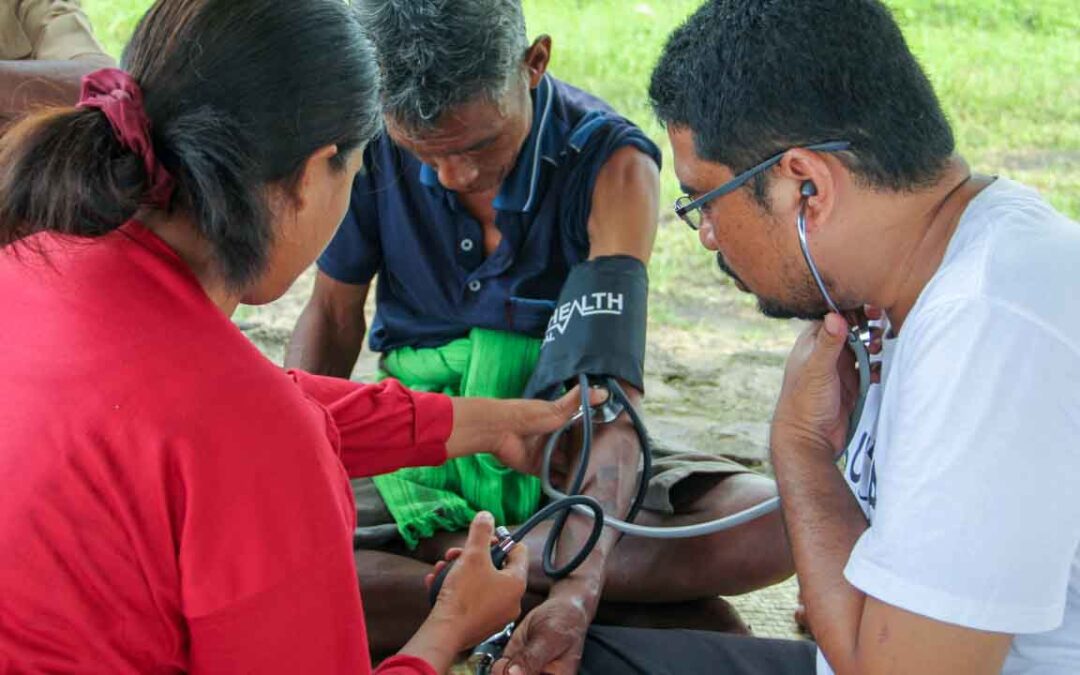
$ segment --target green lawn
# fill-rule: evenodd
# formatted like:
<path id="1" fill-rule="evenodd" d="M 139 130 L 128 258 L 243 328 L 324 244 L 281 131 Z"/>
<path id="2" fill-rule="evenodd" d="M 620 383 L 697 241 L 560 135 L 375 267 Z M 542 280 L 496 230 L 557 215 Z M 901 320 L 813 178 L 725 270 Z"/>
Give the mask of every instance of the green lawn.
<path id="1" fill-rule="evenodd" d="M 1073 0 L 891 0 L 890 5 L 903 26 L 911 46 L 929 72 L 956 130 L 960 152 L 980 171 L 1006 175 L 1039 188 L 1057 206 L 1077 220 L 1080 216 L 1080 3 Z M 645 94 L 650 72 L 667 34 L 701 2 L 696 0 L 524 0 L 531 34 L 550 33 L 555 43 L 552 70 L 556 75 L 600 95 L 647 130 L 668 153 L 662 130 L 650 115 Z M 703 254 L 690 233 L 665 218 L 652 268 L 653 288 L 662 292 L 681 282 L 691 282 L 711 272 L 711 259 Z M 117 55 L 144 8 L 151 4 L 146 0 L 84 0 L 84 4 L 108 49 Z M 677 190 L 672 172 L 664 170 L 664 203 L 674 200 Z"/>

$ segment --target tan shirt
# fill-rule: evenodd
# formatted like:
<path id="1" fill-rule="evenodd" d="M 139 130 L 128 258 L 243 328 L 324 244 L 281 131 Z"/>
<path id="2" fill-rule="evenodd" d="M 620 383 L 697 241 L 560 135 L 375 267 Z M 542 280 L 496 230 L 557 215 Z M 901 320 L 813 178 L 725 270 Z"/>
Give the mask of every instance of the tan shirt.
<path id="1" fill-rule="evenodd" d="M 88 60 L 99 61 L 102 66 L 115 65 L 113 59 L 105 53 L 99 42 L 95 39 L 89 22 L 80 5 L 79 0 L 0 0 L 0 60 Z"/>

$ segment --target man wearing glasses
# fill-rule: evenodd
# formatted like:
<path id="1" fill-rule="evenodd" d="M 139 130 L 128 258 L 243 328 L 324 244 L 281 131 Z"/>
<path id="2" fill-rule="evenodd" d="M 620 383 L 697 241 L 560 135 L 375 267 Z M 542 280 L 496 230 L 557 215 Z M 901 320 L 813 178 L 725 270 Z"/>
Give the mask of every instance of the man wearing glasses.
<path id="1" fill-rule="evenodd" d="M 619 672 L 688 673 L 949 674 L 1063 675 L 1080 672 L 1080 275 L 1080 228 L 1023 185 L 973 172 L 955 152 L 953 135 L 934 93 L 886 7 L 876 0 L 714 0 L 697 11 L 671 38 L 653 75 L 650 96 L 674 149 L 676 173 L 688 193 L 676 210 L 768 315 L 811 320 L 791 353 L 772 425 L 771 453 L 807 616 L 820 650 L 797 655 L 751 639 L 611 634 L 586 649 L 583 672 L 604 672 L 619 652 L 643 655 Z M 849 319 L 869 306 L 886 331 L 869 342 L 880 370 L 864 401 L 858 394 L 856 362 L 845 345 Z M 849 444 L 850 414 L 861 402 L 863 410 Z"/>
<path id="2" fill-rule="evenodd" d="M 320 260 L 315 289 L 292 338 L 287 364 L 318 373 L 349 377 L 367 330 L 364 311 L 373 277 L 378 277 L 375 317 L 368 337 L 372 349 L 382 353 L 381 370 L 412 387 L 466 396 L 519 396 L 533 369 L 550 315 L 573 268 L 614 257 L 641 268 L 648 261 L 656 229 L 659 150 L 643 133 L 600 100 L 549 76 L 550 38 L 527 41 L 521 5 L 515 0 L 412 1 L 364 0 L 357 3 L 374 42 L 382 71 L 386 133 L 367 148 L 346 220 Z M 746 630 L 718 594 L 739 594 L 789 577 L 792 567 L 778 513 L 728 532 L 676 542 L 619 537 L 608 529 L 582 568 L 554 583 L 536 568 L 530 577 L 532 611 L 521 621 L 507 650 L 529 672 L 574 673 L 586 629 L 595 615 L 603 622 Z M 415 471 L 356 482 L 360 550 L 356 553 L 374 649 L 383 652 L 399 648 L 428 613 L 427 595 L 418 582 L 449 546 L 457 546 L 475 510 L 492 511 L 502 525 L 516 526 L 536 511 L 540 496 L 538 479 L 480 461 Z M 774 482 L 721 457 L 658 450 L 642 524 L 680 524 L 708 520 L 753 506 L 775 494 Z M 625 514 L 633 496 L 640 456 L 631 426 L 622 420 L 598 430 L 585 491 L 615 514 Z M 573 518 L 559 543 L 559 551 L 578 551 L 592 527 L 585 518 Z M 530 535 L 531 550 L 542 551 L 546 524 Z"/>

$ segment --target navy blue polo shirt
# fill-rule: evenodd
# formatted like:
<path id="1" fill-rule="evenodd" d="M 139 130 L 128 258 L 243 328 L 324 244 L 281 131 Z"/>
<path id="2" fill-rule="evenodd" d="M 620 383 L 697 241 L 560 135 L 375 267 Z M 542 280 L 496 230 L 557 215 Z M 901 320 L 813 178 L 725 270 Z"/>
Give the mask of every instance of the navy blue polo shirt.
<path id="1" fill-rule="evenodd" d="M 616 114 L 604 101 L 547 75 L 533 92 L 534 112 L 532 128 L 515 165 L 493 203 L 502 240 L 491 256 L 484 256 L 482 227 L 457 200 L 456 195 L 439 184 L 436 172 L 382 134 L 365 149 L 363 168 L 354 182 L 349 211 L 331 243 L 318 260 L 319 270 L 343 283 L 367 284 L 378 274 L 375 317 L 370 332 L 370 349 L 381 352 L 405 346 L 433 348 L 468 334 L 473 327 L 497 329 L 541 337 L 570 268 L 589 257 L 588 224 L 595 178 L 614 151 L 630 144 L 660 163 L 660 150 L 639 128 Z"/>

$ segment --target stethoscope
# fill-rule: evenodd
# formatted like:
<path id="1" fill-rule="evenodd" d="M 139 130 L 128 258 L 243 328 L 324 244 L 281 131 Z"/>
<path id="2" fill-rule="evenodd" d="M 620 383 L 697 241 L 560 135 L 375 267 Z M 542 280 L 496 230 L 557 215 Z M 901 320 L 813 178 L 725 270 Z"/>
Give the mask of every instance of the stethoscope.
<path id="1" fill-rule="evenodd" d="M 858 325 L 849 326 L 846 341 L 856 360 L 859 380 L 859 392 L 849 420 L 848 430 L 844 445 L 845 449 L 856 433 L 863 411 L 872 381 L 871 362 L 867 341 Z M 811 181 L 805 181 L 800 189 L 801 201 L 797 221 L 797 230 L 801 251 L 812 276 L 831 312 L 844 316 L 827 289 L 820 273 L 810 254 L 807 235 L 806 212 L 809 198 L 816 194 L 816 188 Z"/>
<path id="2" fill-rule="evenodd" d="M 629 414 L 639 438 L 643 457 L 642 477 L 637 494 L 625 521 L 606 514 L 602 515 L 604 524 L 627 535 L 651 538 L 671 539 L 697 537 L 727 530 L 768 514 L 779 506 L 779 497 L 774 497 L 739 512 L 707 522 L 675 527 L 653 527 L 637 525 L 632 522 L 644 498 L 651 464 L 651 448 L 646 430 L 637 413 L 616 381 L 608 379 L 606 384 L 610 394 L 608 401 L 600 407 L 600 422 L 611 422 L 624 410 Z M 579 497 L 576 493 L 583 481 L 591 438 L 592 411 L 588 407 L 588 392 L 583 387 L 580 412 L 550 438 L 544 450 L 541 478 L 543 492 L 552 500 L 545 509 L 561 504 L 564 500 Z M 551 459 L 557 443 L 565 431 L 579 420 L 585 421 L 579 472 L 575 477 L 568 495 L 556 489 L 551 483 Z M 871 384 L 871 363 L 869 350 L 858 326 L 850 326 L 845 342 L 856 359 L 859 382 L 858 396 L 850 418 L 844 448 L 856 434 Z M 796 224 L 801 251 L 812 276 L 830 311 L 843 315 L 827 288 L 810 252 L 807 234 L 806 213 L 809 198 L 817 192 L 812 182 L 806 180 L 801 189 L 801 201 Z M 566 506 L 598 519 L 603 511 L 591 505 L 565 502 Z M 548 572 L 547 553 L 553 545 L 550 536 L 545 551 L 545 571 Z M 557 540 L 561 527 L 552 529 L 551 535 Z M 581 375 L 580 384 L 586 380 Z M 565 516 L 560 516 L 560 524 Z"/>
<path id="3" fill-rule="evenodd" d="M 578 378 L 581 400 L 578 412 L 549 438 L 544 448 L 540 477 L 543 492 L 552 500 L 514 531 L 499 527 L 497 534 L 498 542 L 491 549 L 492 561 L 498 569 L 502 567 L 511 549 L 541 522 L 552 517 L 556 518 L 545 542 L 542 559 L 544 573 L 556 580 L 571 574 L 591 553 L 606 526 L 630 536 L 665 539 L 698 537 L 728 530 L 776 511 L 780 502 L 779 497 L 772 497 L 742 511 L 713 520 L 689 525 L 670 527 L 641 526 L 633 523 L 644 502 L 651 471 L 652 447 L 644 422 L 615 378 L 602 378 L 599 384 L 609 392 L 604 403 L 594 407 L 589 404 L 590 379 L 582 373 Z M 637 491 L 626 516 L 622 520 L 606 513 L 595 499 L 578 493 L 585 481 L 592 444 L 593 425 L 611 423 L 624 413 L 628 414 L 639 440 L 642 463 Z M 871 366 L 869 350 L 858 326 L 850 326 L 845 342 L 856 359 L 859 382 L 858 396 L 850 418 L 845 449 L 857 430 L 871 383 Z M 567 492 L 560 491 L 552 484 L 552 459 L 562 436 L 580 422 L 582 426 L 581 448 L 576 469 Z M 560 567 L 555 564 L 556 547 L 571 509 L 593 518 L 593 527 L 586 542 L 570 561 Z M 818 288 L 831 311 L 843 315 L 827 289 L 810 252 L 807 235 L 806 212 L 809 198 L 817 193 L 812 182 L 806 181 L 800 190 L 801 201 L 796 223 L 800 247 L 805 261 Z M 473 656 L 483 655 L 484 664 L 489 668 L 495 657 L 489 651 L 505 645 L 514 629 L 513 624 L 480 645 Z M 442 569 L 431 586 L 429 600 L 433 605 L 453 562 Z"/>

